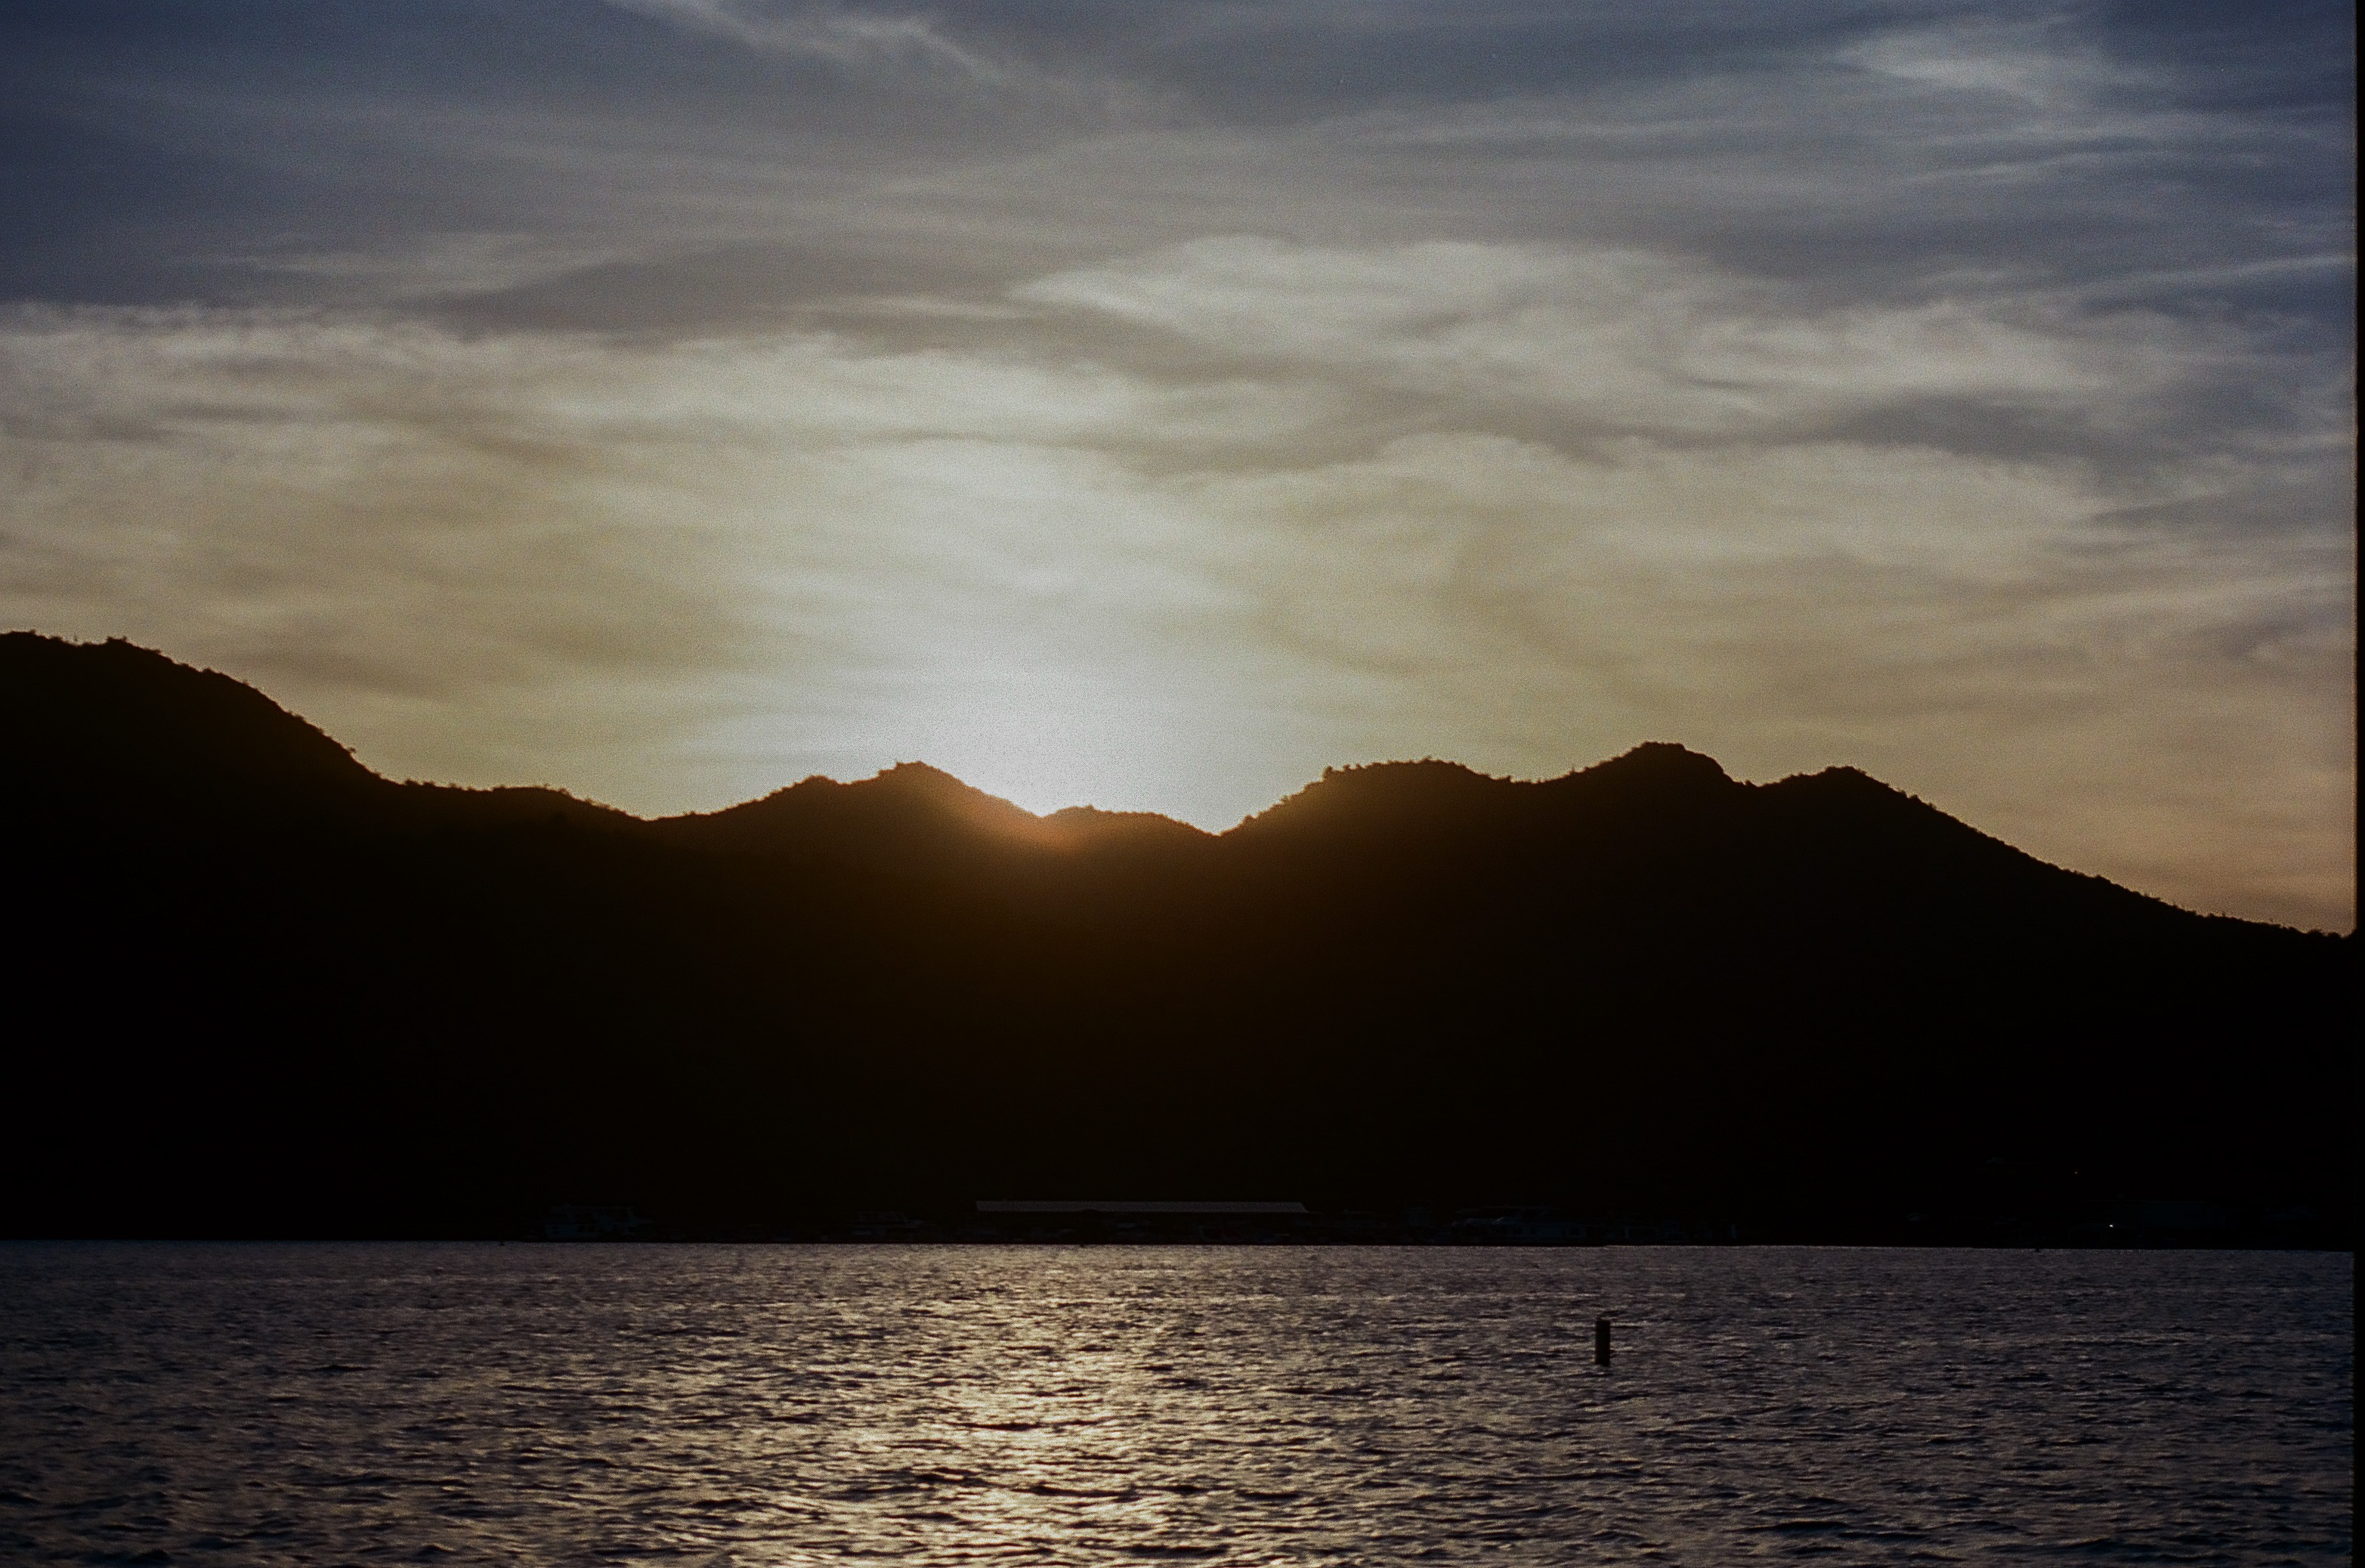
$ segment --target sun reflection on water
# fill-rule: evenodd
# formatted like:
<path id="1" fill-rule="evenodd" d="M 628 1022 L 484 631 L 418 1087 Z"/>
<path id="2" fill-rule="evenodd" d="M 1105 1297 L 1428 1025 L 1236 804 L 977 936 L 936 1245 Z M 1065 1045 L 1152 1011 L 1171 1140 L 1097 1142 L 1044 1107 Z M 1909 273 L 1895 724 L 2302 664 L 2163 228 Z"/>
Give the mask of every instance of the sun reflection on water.
<path id="1" fill-rule="evenodd" d="M 1246 1563 L 1719 1562 L 1819 1553 L 1855 1562 L 2207 1551 L 2225 1561 L 2348 1562 L 2353 1290 L 2345 1263 L 2303 1255 L 1916 1253 L 1728 1249 L 882 1248 L 17 1248 L 0 1250 L 0 1522 L 28 1558 L 122 1559 L 128 1544 L 259 1565 L 353 1559 L 733 1563 L 1210 1561 Z M 1603 1310 L 1620 1323 L 1616 1370 L 1592 1364 L 1592 1321 Z"/>

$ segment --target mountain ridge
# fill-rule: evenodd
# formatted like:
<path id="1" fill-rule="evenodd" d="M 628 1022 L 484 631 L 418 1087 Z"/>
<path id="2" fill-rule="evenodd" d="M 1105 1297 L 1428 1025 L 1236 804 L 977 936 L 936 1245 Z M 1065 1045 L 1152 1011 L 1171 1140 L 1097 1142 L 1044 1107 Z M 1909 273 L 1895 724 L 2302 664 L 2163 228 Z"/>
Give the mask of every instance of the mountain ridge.
<path id="1" fill-rule="evenodd" d="M 693 1230 L 769 1225 L 832 1204 L 954 1203 L 1009 1192 L 1623 1204 L 1734 1217 L 1763 1237 L 1896 1238 L 1908 1213 L 1936 1214 L 1976 1238 L 2007 1209 L 2055 1228 L 2107 1197 L 2198 1196 L 2346 1215 L 2354 1170 L 2355 939 L 2196 913 L 2028 856 L 1852 767 L 1745 784 L 1698 752 L 1658 742 L 1550 780 L 1507 780 L 1433 759 L 1334 769 L 1220 835 L 1158 817 L 1074 808 L 1039 817 L 918 763 L 850 783 L 812 778 L 718 813 L 644 820 L 555 791 L 395 783 L 248 687 L 121 644 L 77 644 L 0 635 L 0 805 L 19 922 L 4 958 L 17 1020 L 0 1173 L 20 1234 L 504 1234 L 541 1203 L 637 1201 Z"/>
<path id="2" fill-rule="evenodd" d="M 1845 763 L 1760 784 L 1732 779 L 1715 759 L 1674 742 L 1645 741 L 1615 756 L 1547 778 L 1514 779 L 1436 757 L 1340 766 L 1217 833 L 1158 813 L 1077 805 L 1036 814 L 922 761 L 898 762 L 866 778 L 842 781 L 815 774 L 735 805 L 645 818 L 550 785 L 461 786 L 387 778 L 363 765 L 350 748 L 235 677 L 181 664 L 120 638 L 85 644 L 16 631 L 0 634 L 0 681 L 15 693 L 45 692 L 52 699 L 50 732 L 30 745 L 80 745 L 121 757 L 122 724 L 105 734 L 61 718 L 53 704 L 109 679 L 129 689 L 133 701 L 115 700 L 121 722 L 163 719 L 168 737 L 204 742 L 197 756 L 140 758 L 124 771 L 149 779 L 195 761 L 247 788 L 286 789 L 324 782 L 355 792 L 381 790 L 377 810 L 392 821 L 446 806 L 482 822 L 556 814 L 577 824 L 649 832 L 685 848 L 808 857 L 849 857 L 858 863 L 913 871 L 941 856 L 992 858 L 990 846 L 1070 854 L 1118 846 L 1196 846 L 1308 825 L 1320 834 L 1352 835 L 1357 817 L 1395 812 L 1527 795 L 1535 805 L 1681 790 L 1696 797 L 1720 789 L 1791 792 L 1867 786 L 2063 875 L 2086 878 L 2169 909 L 2183 907 L 2082 871 L 2040 860 Z M 207 711 L 229 721 L 201 732 L 189 722 Z M 29 714 L 10 711 L 0 722 L 22 730 Z M 73 651 L 106 672 L 73 667 Z M 176 685 L 184 702 L 160 701 Z M 256 763 L 283 758 L 278 770 Z"/>

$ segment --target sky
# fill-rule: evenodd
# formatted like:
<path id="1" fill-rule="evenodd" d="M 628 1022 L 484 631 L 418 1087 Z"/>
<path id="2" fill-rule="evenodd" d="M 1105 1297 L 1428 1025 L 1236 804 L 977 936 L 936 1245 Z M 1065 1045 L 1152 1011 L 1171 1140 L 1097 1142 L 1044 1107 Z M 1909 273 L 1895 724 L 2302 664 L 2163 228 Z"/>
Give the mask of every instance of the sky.
<path id="1" fill-rule="evenodd" d="M 1851 764 L 2045 858 L 2205 911 L 2349 930 L 2355 904 L 2354 42 L 2345 6 L 1253 2 L 803 5 L 786 0 L 87 0 L 0 6 L 0 623 L 87 640 L 118 635 L 253 682 L 394 778 L 555 785 L 645 814 L 719 807 L 799 779 L 923 759 L 1026 806 L 1156 810 L 1221 829 L 1337 765 L 1434 756 L 1522 778 L 1556 776 L 1653 739 L 1685 743 L 1753 780 Z"/>

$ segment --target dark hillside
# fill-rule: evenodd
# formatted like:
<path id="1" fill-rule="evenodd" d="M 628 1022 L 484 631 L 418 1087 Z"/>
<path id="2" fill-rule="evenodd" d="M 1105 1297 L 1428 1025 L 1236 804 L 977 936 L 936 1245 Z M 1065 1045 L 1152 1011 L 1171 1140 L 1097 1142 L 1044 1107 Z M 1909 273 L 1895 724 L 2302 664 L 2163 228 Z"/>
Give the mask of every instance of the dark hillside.
<path id="1" fill-rule="evenodd" d="M 118 639 L 78 645 L 26 633 L 0 633 L 0 786 L 21 812 L 13 818 L 18 833 L 38 832 L 47 818 L 89 825 L 114 810 L 137 819 L 222 819 L 459 825 L 559 819 L 618 829 L 639 827 L 635 819 L 544 788 L 476 790 L 386 780 L 359 763 L 344 746 L 253 689 L 218 672 L 190 668 Z"/>
<path id="2" fill-rule="evenodd" d="M 2170 1197 L 2346 1216 L 2353 1166 L 2354 940 L 2202 916 L 2041 863 L 1850 768 L 1751 786 L 1683 747 L 1653 745 L 1556 780 L 1514 783 L 1436 761 L 1337 770 L 1224 835 L 1132 814 L 1074 811 L 1040 819 L 917 764 L 850 785 L 815 778 L 726 812 L 647 823 L 549 790 L 467 790 L 387 782 L 252 689 L 118 643 L 82 647 L 19 633 L 0 637 L 0 777 L 13 921 L 1 1170 L 17 1233 L 466 1234 L 512 1231 L 554 1201 L 635 1203 L 688 1229 L 769 1228 L 863 1205 L 939 1210 L 987 1195 L 1291 1196 L 1334 1207 L 1524 1202 L 1732 1220 L 1763 1236 L 2064 1235 L 2111 1202 Z"/>
<path id="3" fill-rule="evenodd" d="M 196 796 L 328 800 L 372 790 L 383 782 L 322 732 L 279 708 L 260 692 L 226 676 L 179 665 L 118 639 L 87 646 L 14 632 L 0 635 L 0 758 L 11 790 L 37 793 L 72 786 L 153 794 L 149 804 L 164 809 Z"/>

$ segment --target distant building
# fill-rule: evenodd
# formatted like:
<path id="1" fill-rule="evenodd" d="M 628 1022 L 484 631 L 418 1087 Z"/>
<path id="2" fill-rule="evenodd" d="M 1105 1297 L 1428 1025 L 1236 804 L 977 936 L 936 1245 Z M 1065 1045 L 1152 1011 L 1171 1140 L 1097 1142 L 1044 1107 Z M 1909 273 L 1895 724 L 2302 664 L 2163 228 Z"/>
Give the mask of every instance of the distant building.
<path id="1" fill-rule="evenodd" d="M 1310 1212 L 1301 1202 L 1215 1201 L 1161 1201 L 980 1200 L 974 1207 L 981 1215 L 1305 1215 Z"/>
<path id="2" fill-rule="evenodd" d="M 896 1211 L 863 1211 L 856 1215 L 846 1233 L 850 1239 L 861 1241 L 914 1241 L 925 1238 L 928 1227 L 921 1219 Z"/>
<path id="3" fill-rule="evenodd" d="M 654 1222 L 628 1205 L 591 1205 L 563 1204 L 552 1205 L 542 1230 L 544 1239 L 568 1241 L 639 1239 L 654 1230 Z"/>
<path id="4" fill-rule="evenodd" d="M 1571 1217 L 1547 1207 L 1533 1205 L 1462 1210 L 1445 1229 L 1449 1241 L 1476 1245 L 1591 1245 L 1681 1242 L 1687 1238 L 1683 1226 L 1669 1221 Z"/>
<path id="5" fill-rule="evenodd" d="M 1543 1207 L 1525 1206 L 1461 1211 L 1447 1226 L 1448 1238 L 1456 1243 L 1487 1245 L 1586 1244 L 1610 1239 L 1596 1230 L 1606 1228 L 1594 1222 L 1572 1219 Z"/>
<path id="6" fill-rule="evenodd" d="M 1090 1241 L 1093 1240 L 1246 1242 L 1295 1239 L 1310 1228 L 1314 1217 L 1301 1202 L 1207 1200 L 981 1200 L 975 1204 L 980 1232 L 985 1236 L 1044 1241 Z"/>

